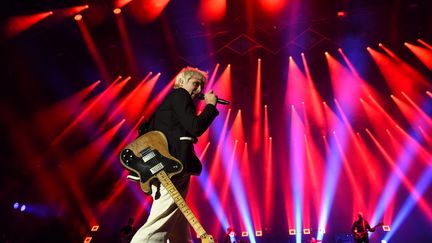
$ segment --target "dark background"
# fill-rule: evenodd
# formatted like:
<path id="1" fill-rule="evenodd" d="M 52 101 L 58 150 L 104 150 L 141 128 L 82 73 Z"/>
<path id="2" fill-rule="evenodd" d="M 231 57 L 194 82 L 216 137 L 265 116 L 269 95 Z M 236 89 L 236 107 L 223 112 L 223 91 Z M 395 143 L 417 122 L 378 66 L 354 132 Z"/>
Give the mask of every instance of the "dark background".
<path id="1" fill-rule="evenodd" d="M 1 98 L 0 111 L 1 163 L 0 171 L 1 225 L 4 237 L 13 242 L 72 242 L 83 241 L 79 223 L 84 216 L 74 215 L 74 208 L 80 207 L 73 202 L 66 206 L 70 195 L 65 191 L 65 201 L 60 207 L 72 208 L 65 214 L 60 214 L 61 209 L 41 211 L 54 214 L 41 217 L 18 213 L 12 209 L 13 202 L 22 201 L 31 202 L 48 208 L 55 206 L 46 203 L 48 195 L 39 191 L 36 185 L 35 169 L 46 170 L 48 174 L 56 177 L 55 170 L 63 163 L 47 151 L 50 142 L 37 136 L 39 130 L 32 120 L 45 110 L 98 80 L 103 82 L 94 92 L 99 94 L 119 75 L 132 77 L 131 84 L 136 84 L 150 72 L 164 74 L 155 90 L 160 90 L 183 67 L 188 65 L 211 71 L 218 62 L 224 67 L 228 64 L 232 65 L 233 94 L 232 109 L 243 109 L 251 106 L 253 102 L 257 57 L 263 60 L 263 103 L 272 104 L 281 104 L 287 73 L 288 55 L 298 59 L 302 52 L 307 56 L 311 72 L 318 90 L 323 99 L 332 104 L 331 86 L 323 52 L 335 53 L 341 47 L 359 69 L 362 77 L 385 96 L 391 93 L 365 49 L 368 45 L 376 49 L 380 41 L 431 80 L 431 72 L 424 66 L 403 46 L 403 42 L 415 43 L 418 38 L 432 44 L 432 8 L 429 0 L 365 0 L 361 1 L 339 0 L 304 0 L 295 11 L 289 8 L 274 16 L 265 15 L 257 4 L 252 4 L 252 18 L 246 14 L 246 4 L 254 1 L 227 1 L 227 11 L 224 19 L 216 23 L 205 22 L 197 17 L 198 1 L 170 1 L 159 17 L 150 23 L 141 23 L 132 13 L 136 3 L 130 3 L 122 9 L 135 61 L 135 69 L 128 64 L 112 11 L 114 2 L 107 0 L 83 1 L 67 0 L 9 0 L 2 2 L 1 17 L 2 35 L 0 41 Z M 82 13 L 85 22 L 108 71 L 108 77 L 101 75 L 84 42 L 75 20 L 71 17 L 65 19 L 51 16 L 17 36 L 9 37 L 5 32 L 8 20 L 12 17 L 71 7 L 88 3 L 91 7 Z M 96 183 L 87 178 L 82 178 L 85 187 L 81 188 L 90 205 L 96 204 L 110 193 L 110 188 L 119 178 L 119 174 L 110 174 Z M 65 154 L 71 154 L 86 145 L 87 134 L 78 134 L 64 146 Z M 62 178 L 57 178 L 48 183 L 59 183 L 58 188 L 62 187 Z M 347 17 L 338 17 L 336 13 L 342 10 L 347 12 Z M 110 227 L 121 226 L 127 220 L 120 220 Z M 104 234 L 99 239 L 111 239 L 109 234 Z M 45 159 L 29 159 L 34 154 Z M 418 229 L 412 231 L 422 234 L 421 223 Z M 391 101 L 387 101 L 387 108 L 392 109 Z M 359 128 L 363 125 L 362 121 L 356 121 Z M 245 112 L 246 119 L 253 115 Z M 70 218 L 74 221 L 71 227 Z"/>

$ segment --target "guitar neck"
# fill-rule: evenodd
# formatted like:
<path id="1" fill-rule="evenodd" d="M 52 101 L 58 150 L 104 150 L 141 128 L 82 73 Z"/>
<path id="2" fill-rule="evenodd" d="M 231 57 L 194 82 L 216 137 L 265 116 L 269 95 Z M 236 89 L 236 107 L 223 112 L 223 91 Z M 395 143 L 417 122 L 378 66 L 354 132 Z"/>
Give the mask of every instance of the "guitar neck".
<path id="1" fill-rule="evenodd" d="M 165 171 L 160 171 L 157 175 L 157 177 L 161 183 L 166 189 L 169 193 L 178 207 L 186 218 L 197 234 L 200 238 L 204 238 L 208 235 L 194 214 L 188 206 L 182 196 L 178 191 Z"/>

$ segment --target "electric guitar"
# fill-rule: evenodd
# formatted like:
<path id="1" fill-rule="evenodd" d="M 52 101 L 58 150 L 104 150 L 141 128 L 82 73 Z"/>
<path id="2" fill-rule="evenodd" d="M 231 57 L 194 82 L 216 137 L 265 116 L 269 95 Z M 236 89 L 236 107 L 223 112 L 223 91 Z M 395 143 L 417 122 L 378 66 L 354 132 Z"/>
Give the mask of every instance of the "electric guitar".
<path id="1" fill-rule="evenodd" d="M 369 230 L 370 229 L 367 229 L 363 232 L 354 232 L 354 237 L 356 240 L 361 239 L 367 236 L 368 234 L 368 232 L 374 232 L 377 226 L 378 227 L 383 225 L 383 222 L 380 222 L 380 223 L 376 225 Z"/>
<path id="2" fill-rule="evenodd" d="M 127 177 L 139 182 L 141 188 L 146 194 L 151 194 L 151 181 L 155 179 L 159 180 L 169 193 L 178 207 L 200 238 L 202 243 L 214 243 L 213 237 L 206 232 L 198 220 L 172 182 L 170 178 L 184 170 L 181 162 L 170 154 L 168 150 L 168 143 L 164 133 L 157 131 L 150 131 L 139 137 L 123 149 L 120 154 L 120 160 L 123 166 L 127 168 L 133 174 Z"/>

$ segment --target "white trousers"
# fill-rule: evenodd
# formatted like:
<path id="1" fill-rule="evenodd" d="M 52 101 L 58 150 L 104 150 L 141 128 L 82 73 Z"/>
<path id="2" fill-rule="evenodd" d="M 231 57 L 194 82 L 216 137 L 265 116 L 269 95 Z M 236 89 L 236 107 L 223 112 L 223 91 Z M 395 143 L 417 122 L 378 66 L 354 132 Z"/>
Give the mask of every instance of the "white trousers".
<path id="1" fill-rule="evenodd" d="M 191 242 L 191 234 L 190 234 L 188 222 L 171 197 L 163 185 L 158 186 L 152 185 L 152 190 L 153 204 L 152 204 L 149 216 L 145 224 L 136 232 L 131 241 L 131 243 L 187 243 Z M 186 198 L 190 180 L 189 175 L 182 180 L 173 182 L 184 199 Z"/>

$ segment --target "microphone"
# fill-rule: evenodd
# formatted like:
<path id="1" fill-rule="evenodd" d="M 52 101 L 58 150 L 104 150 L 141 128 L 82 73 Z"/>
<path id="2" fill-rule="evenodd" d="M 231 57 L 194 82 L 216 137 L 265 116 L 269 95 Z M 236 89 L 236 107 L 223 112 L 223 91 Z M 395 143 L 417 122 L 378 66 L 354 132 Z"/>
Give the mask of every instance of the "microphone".
<path id="1" fill-rule="evenodd" d="M 217 98 L 217 103 L 224 105 L 226 105 L 230 104 L 230 102 L 226 100 L 219 98 Z M 195 97 L 201 100 L 202 100 L 206 99 L 204 98 L 204 94 L 202 93 L 197 93 L 199 94 L 195 94 Z"/>

